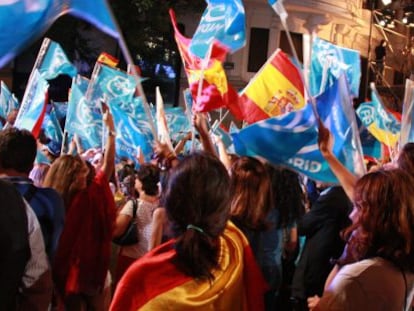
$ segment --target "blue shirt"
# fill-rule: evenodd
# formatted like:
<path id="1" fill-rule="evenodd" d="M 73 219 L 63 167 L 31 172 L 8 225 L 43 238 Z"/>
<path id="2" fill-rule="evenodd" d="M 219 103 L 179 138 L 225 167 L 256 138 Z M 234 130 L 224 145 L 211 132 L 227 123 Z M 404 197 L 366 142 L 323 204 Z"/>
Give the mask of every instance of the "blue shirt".
<path id="1" fill-rule="evenodd" d="M 49 188 L 40 188 L 33 185 L 33 181 L 31 179 L 23 177 L 10 176 L 2 178 L 14 184 L 17 189 L 23 197 L 27 196 L 27 193 L 31 192 L 32 196 L 31 198 L 27 200 L 37 217 L 41 227 L 46 249 L 49 259 L 52 259 L 57 247 L 61 232 L 63 230 L 65 211 L 63 200 L 56 190 Z"/>

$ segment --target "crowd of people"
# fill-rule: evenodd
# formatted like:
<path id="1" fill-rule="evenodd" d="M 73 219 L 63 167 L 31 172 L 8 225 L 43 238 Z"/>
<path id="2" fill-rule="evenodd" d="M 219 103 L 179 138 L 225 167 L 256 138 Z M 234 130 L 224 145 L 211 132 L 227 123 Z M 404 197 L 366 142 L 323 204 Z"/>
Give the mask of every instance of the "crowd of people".
<path id="1" fill-rule="evenodd" d="M 414 183 L 414 143 L 409 143 L 402 148 L 397 162 L 375 168 L 362 177 L 356 177 L 344 167 L 332 152 L 332 135 L 321 123 L 319 130 L 319 149 L 338 179 L 338 184 L 323 184 L 312 181 L 288 169 L 251 157 L 227 154 L 220 139 L 212 140 L 204 117 L 197 113 L 193 119 L 203 150 L 182 155 L 161 142 L 154 142 L 154 155 L 149 163 L 133 163 L 122 161 L 115 166 L 115 124 L 109 111 L 104 111 L 103 119 L 108 135 L 103 153 L 97 154 L 101 150 L 60 154 L 51 146 L 43 145 L 28 131 L 11 127 L 0 131 L 0 239 L 3 269 L 0 275 L 0 305 L 6 310 L 297 310 L 409 310 L 414 296 L 414 193 L 411 188 Z M 137 229 L 135 243 L 120 246 L 112 242 L 129 228 L 131 222 Z M 34 163 L 38 152 L 53 156 L 50 164 Z"/>

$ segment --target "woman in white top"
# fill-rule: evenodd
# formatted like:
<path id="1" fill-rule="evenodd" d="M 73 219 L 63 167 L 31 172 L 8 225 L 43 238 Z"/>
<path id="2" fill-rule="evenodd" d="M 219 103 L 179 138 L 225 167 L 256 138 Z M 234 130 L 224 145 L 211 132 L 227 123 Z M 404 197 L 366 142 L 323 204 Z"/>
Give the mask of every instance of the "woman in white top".
<path id="1" fill-rule="evenodd" d="M 137 207 L 136 212 L 136 219 L 138 231 L 138 243 L 131 245 L 120 247 L 116 271 L 116 281 L 120 278 L 129 266 L 137 259 L 141 257 L 150 250 L 150 243 L 152 231 L 152 225 L 153 213 L 159 206 L 159 189 L 158 185 L 160 176 L 159 168 L 151 164 L 142 164 L 135 177 L 135 190 L 139 193 L 139 197 L 135 202 Z M 115 237 L 120 236 L 126 229 L 133 216 L 133 212 L 134 200 L 129 200 L 120 211 L 117 217 L 114 233 Z"/>

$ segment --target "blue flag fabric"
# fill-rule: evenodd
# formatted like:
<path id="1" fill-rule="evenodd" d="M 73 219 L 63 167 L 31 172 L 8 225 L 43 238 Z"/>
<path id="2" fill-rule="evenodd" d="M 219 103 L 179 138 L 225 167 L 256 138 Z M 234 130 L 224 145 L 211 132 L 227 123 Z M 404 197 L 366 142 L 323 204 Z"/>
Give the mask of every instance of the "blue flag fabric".
<path id="1" fill-rule="evenodd" d="M 181 107 L 168 107 L 164 109 L 167 122 L 168 129 L 172 140 L 177 142 L 183 138 L 191 129 L 191 125 L 186 115 Z"/>
<path id="2" fill-rule="evenodd" d="M 19 0 L 4 0 L 0 2 L 0 69 L 10 61 L 28 44 L 43 34 L 53 23 L 57 18 L 66 13 L 70 13 L 86 20 L 117 39 L 119 35 L 105 0 L 96 0 L 92 1 L 78 0 L 73 0 L 69 1 L 63 0 L 39 0 L 35 1 Z"/>
<path id="3" fill-rule="evenodd" d="M 97 64 L 98 68 L 96 74 L 92 78 L 89 84 L 86 96 L 88 97 L 88 100 L 95 104 L 96 108 L 100 106 L 100 101 L 125 102 L 132 102 L 136 87 L 135 78 L 125 72 L 118 69 L 107 66 L 103 64 Z"/>
<path id="4" fill-rule="evenodd" d="M 312 96 L 315 96 L 323 92 L 328 87 L 332 85 L 339 77 L 343 72 L 346 76 L 350 90 L 350 94 L 354 97 L 359 97 L 359 88 L 361 76 L 361 72 L 360 55 L 358 51 L 340 47 L 329 42 L 315 37 L 312 47 L 311 65 L 310 72 L 310 91 Z"/>
<path id="5" fill-rule="evenodd" d="M 207 4 L 207 7 L 204 12 L 198 27 L 190 43 L 190 51 L 195 55 L 201 58 L 205 58 L 211 45 L 214 40 L 218 41 L 233 53 L 245 45 L 245 13 L 242 1 L 240 0 L 206 0 Z"/>
<path id="6" fill-rule="evenodd" d="M 46 80 L 42 77 L 36 68 L 33 74 L 33 78 L 27 87 L 22 103 L 15 121 L 14 126 L 21 129 L 26 129 L 32 131 L 34 127 L 42 113 L 43 109 L 45 105 L 45 98 L 49 85 Z"/>
<path id="7" fill-rule="evenodd" d="M 46 114 L 43 123 L 43 128 L 46 136 L 55 142 L 56 142 L 60 145 L 62 144 L 63 138 L 63 132 L 58 120 L 54 109 L 52 108 L 49 113 Z"/>
<path id="8" fill-rule="evenodd" d="M 52 105 L 55 111 L 56 116 L 59 121 L 60 121 L 66 118 L 67 111 L 68 107 L 68 102 L 58 102 L 52 101 Z"/>
<path id="9" fill-rule="evenodd" d="M 358 117 L 357 119 L 360 136 L 361 143 L 363 151 L 364 156 L 368 156 L 376 159 L 380 159 L 382 155 L 382 146 L 380 142 L 372 135 L 362 123 Z"/>
<path id="10" fill-rule="evenodd" d="M 39 71 L 43 78 L 50 80 L 55 78 L 59 75 L 64 74 L 68 75 L 73 78 L 77 74 L 77 70 L 75 66 L 70 62 L 65 53 L 59 44 L 47 38 L 45 38 L 48 42 L 47 50 L 41 63 L 39 69 Z"/>
<path id="11" fill-rule="evenodd" d="M 360 104 L 356 111 L 358 116 L 361 120 L 364 125 L 370 132 L 370 133 L 380 141 L 390 147 L 394 147 L 398 140 L 400 135 L 401 128 L 401 124 L 395 117 L 395 116 L 386 110 L 375 88 L 374 84 L 371 84 L 372 91 L 371 96 L 372 101 Z"/>
<path id="12" fill-rule="evenodd" d="M 72 80 L 71 95 L 69 101 L 66 121 L 64 130 L 70 134 L 77 134 L 81 140 L 82 146 L 86 149 L 98 147 L 101 147 L 102 143 L 101 139 L 102 137 L 102 116 L 101 112 L 90 104 L 90 102 L 86 101 L 85 94 L 88 83 L 88 80 L 80 76 L 78 76 Z"/>
<path id="13" fill-rule="evenodd" d="M 116 158 L 118 163 L 121 158 L 126 158 L 131 160 L 137 162 L 138 151 L 137 147 L 140 147 L 146 161 L 149 161 L 152 154 L 152 143 L 154 139 L 149 122 L 147 121 L 147 117 L 145 113 L 134 113 L 140 110 L 137 106 L 142 105 L 142 101 L 136 100 L 128 105 L 121 105 L 110 102 L 110 107 L 116 126 L 117 131 L 116 140 Z"/>
<path id="14" fill-rule="evenodd" d="M 18 101 L 10 91 L 7 86 L 2 80 L 0 83 L 0 116 L 4 118 L 6 118 L 9 113 L 13 110 L 19 108 L 19 103 Z"/>
<path id="15" fill-rule="evenodd" d="M 414 81 L 410 80 L 411 79 L 406 79 L 405 90 L 402 112 L 401 132 L 400 139 L 400 146 L 404 146 L 408 142 L 414 142 L 414 108 L 413 110 L 414 104 Z"/>
<path id="16" fill-rule="evenodd" d="M 332 183 L 338 182 L 319 150 L 318 145 L 317 123 L 312 111 L 311 105 L 307 104 L 303 109 L 291 112 L 285 115 L 264 120 L 245 128 L 238 133 L 232 135 L 236 153 L 242 155 L 262 157 L 274 164 L 284 164 L 314 180 Z M 355 139 L 359 139 L 354 130 L 351 123 L 356 121 L 348 119 L 348 109 L 342 105 L 351 105 L 348 98 L 348 102 L 344 102 L 346 95 L 341 95 L 345 83 L 342 77 L 316 98 L 318 114 L 325 124 L 331 131 L 334 137 L 334 145 L 333 152 L 345 166 L 357 175 L 362 174 L 364 169 L 361 155 L 360 142 Z"/>

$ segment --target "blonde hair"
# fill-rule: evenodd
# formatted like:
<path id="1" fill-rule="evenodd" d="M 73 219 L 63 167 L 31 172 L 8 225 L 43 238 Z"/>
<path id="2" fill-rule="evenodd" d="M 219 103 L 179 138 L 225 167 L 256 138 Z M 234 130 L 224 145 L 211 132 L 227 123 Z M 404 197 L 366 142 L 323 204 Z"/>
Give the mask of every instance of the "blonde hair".
<path id="1" fill-rule="evenodd" d="M 68 208 L 71 201 L 78 190 L 76 180 L 80 172 L 85 168 L 85 164 L 83 160 L 78 156 L 67 155 L 63 155 L 54 161 L 49 170 L 46 176 L 44 181 L 43 186 L 52 188 L 56 190 L 62 197 L 64 201 L 66 209 Z"/>

